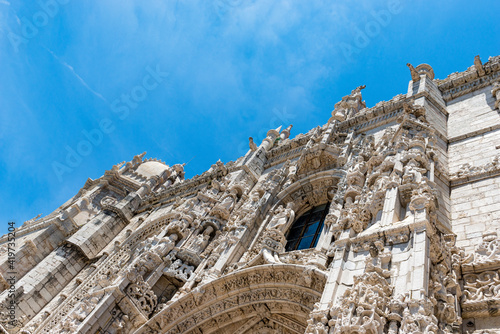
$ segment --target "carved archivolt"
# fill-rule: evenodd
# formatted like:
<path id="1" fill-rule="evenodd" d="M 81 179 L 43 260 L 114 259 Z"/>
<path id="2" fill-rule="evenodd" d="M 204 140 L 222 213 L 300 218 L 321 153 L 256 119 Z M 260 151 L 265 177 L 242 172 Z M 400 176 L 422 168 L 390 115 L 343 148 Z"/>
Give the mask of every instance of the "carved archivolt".
<path id="1" fill-rule="evenodd" d="M 222 278 L 198 287 L 173 303 L 166 309 L 157 314 L 136 332 L 139 333 L 188 333 L 198 328 L 204 332 L 208 328 L 215 328 L 255 315 L 255 309 L 252 305 L 268 304 L 273 312 L 279 313 L 300 314 L 306 319 L 314 304 L 319 301 L 326 281 L 326 274 L 318 270 L 311 270 L 306 267 L 294 265 L 264 265 L 250 268 L 232 273 Z"/>
<path id="2" fill-rule="evenodd" d="M 320 205 L 331 200 L 332 196 L 332 191 L 336 189 L 338 182 L 345 176 L 345 171 L 341 170 L 330 170 L 328 171 L 320 172 L 293 183 L 282 191 L 276 196 L 277 200 L 274 207 L 281 205 L 286 206 L 286 203 L 293 202 L 295 203 L 294 208 L 297 209 L 299 215 L 302 211 L 307 211 L 307 209 L 301 207 L 307 202 L 312 207 Z"/>

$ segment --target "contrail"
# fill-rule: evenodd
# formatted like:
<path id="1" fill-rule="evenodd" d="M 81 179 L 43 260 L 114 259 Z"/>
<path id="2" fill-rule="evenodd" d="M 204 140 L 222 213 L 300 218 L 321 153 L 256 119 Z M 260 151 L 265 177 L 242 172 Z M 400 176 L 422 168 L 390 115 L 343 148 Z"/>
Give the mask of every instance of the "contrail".
<path id="1" fill-rule="evenodd" d="M 47 51 L 51 53 L 51 55 L 63 65 L 71 71 L 82 84 L 83 85 L 91 92 L 96 96 L 102 100 L 107 104 L 109 105 L 109 102 L 99 93 L 93 90 L 79 75 L 75 72 L 73 67 L 62 60 L 50 50 L 44 46 L 44 47 Z"/>

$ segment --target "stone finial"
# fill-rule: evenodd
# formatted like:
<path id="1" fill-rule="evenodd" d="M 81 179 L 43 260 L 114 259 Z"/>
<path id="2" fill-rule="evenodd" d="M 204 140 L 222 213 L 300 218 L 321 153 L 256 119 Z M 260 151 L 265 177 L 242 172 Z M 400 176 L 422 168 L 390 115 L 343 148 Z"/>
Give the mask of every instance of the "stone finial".
<path id="1" fill-rule="evenodd" d="M 433 80 L 435 76 L 434 72 L 431 66 L 427 64 L 423 63 L 425 64 L 421 64 L 416 67 L 416 71 L 417 71 L 419 75 L 424 75 L 430 79 Z"/>
<path id="2" fill-rule="evenodd" d="M 366 87 L 366 85 L 361 85 L 352 90 L 350 96 L 357 99 L 362 100 L 361 94 L 361 90 L 365 89 Z"/>
<path id="3" fill-rule="evenodd" d="M 144 152 L 138 155 L 134 156 L 133 160 L 132 160 L 134 164 L 137 164 L 142 163 L 142 160 L 145 155 L 146 155 L 146 152 Z"/>
<path id="4" fill-rule="evenodd" d="M 255 151 L 257 150 L 257 146 L 254 142 L 252 137 L 249 137 L 249 146 L 251 151 Z"/>
<path id="5" fill-rule="evenodd" d="M 275 129 L 270 129 L 267 133 L 268 138 L 270 136 L 275 138 L 278 137 L 281 131 L 282 126 L 280 125 L 279 127 Z"/>
<path id="6" fill-rule="evenodd" d="M 485 71 L 479 55 L 476 55 L 474 59 L 474 65 L 479 76 L 483 76 L 485 75 Z"/>
<path id="7" fill-rule="evenodd" d="M 289 137 L 291 129 L 292 129 L 293 125 L 289 125 L 288 127 L 281 132 L 280 136 L 282 140 L 287 139 Z"/>
<path id="8" fill-rule="evenodd" d="M 409 63 L 405 64 L 409 67 L 413 83 L 414 82 L 416 82 L 420 80 L 420 77 L 418 73 L 415 68 L 414 68 L 412 64 Z"/>
<path id="9" fill-rule="evenodd" d="M 415 69 L 410 63 L 406 63 L 409 68 L 411 73 L 412 81 L 415 82 L 419 81 L 421 75 L 424 75 L 430 79 L 433 80 L 435 76 L 434 72 L 431 66 L 427 64 L 422 64 L 418 65 Z"/>

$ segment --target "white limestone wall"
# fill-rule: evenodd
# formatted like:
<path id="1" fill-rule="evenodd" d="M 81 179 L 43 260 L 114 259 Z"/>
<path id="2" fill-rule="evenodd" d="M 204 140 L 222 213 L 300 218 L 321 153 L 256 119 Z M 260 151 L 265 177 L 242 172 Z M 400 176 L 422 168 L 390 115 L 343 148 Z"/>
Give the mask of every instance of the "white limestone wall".
<path id="1" fill-rule="evenodd" d="M 447 109 L 449 113 L 448 122 L 448 136 L 450 139 L 479 130 L 497 125 L 500 125 L 500 117 L 497 110 L 494 110 L 495 99 L 491 93 L 492 86 L 488 86 L 460 97 L 452 101 L 448 102 Z"/>
<path id="2" fill-rule="evenodd" d="M 449 113 L 448 126 L 448 132 L 450 141 L 448 152 L 449 173 L 452 175 L 460 170 L 467 175 L 467 169 L 461 166 L 468 164 L 473 167 L 480 167 L 491 163 L 494 157 L 500 154 L 500 112 L 494 108 L 495 99 L 491 93 L 491 85 L 468 94 L 449 102 L 447 108 Z M 457 246 L 464 247 L 467 252 L 472 252 L 482 241 L 482 235 L 487 232 L 500 232 L 500 175 L 478 180 L 472 179 L 467 183 L 451 187 L 450 195 L 452 230 L 457 236 Z"/>
<path id="3" fill-rule="evenodd" d="M 23 297 L 19 303 L 18 316 L 25 315 L 29 318 L 33 317 L 55 297 L 78 273 L 84 266 L 84 260 L 79 252 L 72 249 L 67 254 L 63 254 L 60 248 L 46 257 L 32 270 L 17 283 L 18 286 L 23 288 Z M 6 291 L 0 295 L 0 300 L 4 300 L 8 291 Z"/>
<path id="4" fill-rule="evenodd" d="M 364 274 L 366 264 L 365 261 L 368 254 L 368 251 L 355 252 L 352 250 L 348 253 L 346 261 L 342 263 L 342 269 L 336 293 L 334 299 L 335 300 L 343 296 L 345 292 L 348 288 L 352 287 L 354 283 L 354 277 Z"/>
<path id="5" fill-rule="evenodd" d="M 457 236 L 457 246 L 464 247 L 467 252 L 472 252 L 482 241 L 482 234 L 486 232 L 491 232 L 496 231 L 500 236 L 500 176 L 498 176 L 455 187 L 451 190 L 450 198 L 452 203 L 451 212 L 453 231 Z"/>
<path id="6" fill-rule="evenodd" d="M 422 103 L 426 110 L 426 119 L 435 129 L 441 136 L 446 137 L 447 135 L 447 118 L 445 114 L 435 104 L 431 103 L 427 99 L 423 98 L 424 102 Z M 416 103 L 417 105 L 419 101 L 417 99 Z"/>
<path id="7" fill-rule="evenodd" d="M 16 261 L 15 270 L 16 268 L 17 279 L 21 279 L 25 275 L 31 270 L 47 256 L 64 240 L 64 236 L 58 228 L 52 225 L 40 230 L 21 237 L 17 242 Z M 8 277 L 10 272 L 8 258 L 8 254 L 6 251 L 0 259 L 0 272 L 4 277 Z"/>
<path id="8" fill-rule="evenodd" d="M 494 156 L 500 154 L 500 149 L 495 148 L 500 145 L 500 128 L 498 129 L 489 131 L 485 133 L 451 143 L 449 146 L 448 154 L 449 158 L 449 172 L 454 173 L 458 171 L 461 165 L 468 163 L 472 166 L 477 167 L 491 163 Z M 500 120 L 500 114 L 496 117 Z"/>

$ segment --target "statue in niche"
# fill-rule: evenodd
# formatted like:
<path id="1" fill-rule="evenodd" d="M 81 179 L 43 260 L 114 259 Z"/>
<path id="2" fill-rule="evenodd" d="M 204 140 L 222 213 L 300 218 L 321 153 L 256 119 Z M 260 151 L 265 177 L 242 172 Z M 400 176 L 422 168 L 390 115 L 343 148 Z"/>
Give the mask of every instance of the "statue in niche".
<path id="1" fill-rule="evenodd" d="M 418 163 L 414 160 L 412 158 L 405 166 L 403 170 L 403 183 L 420 183 L 422 179 L 422 175 L 420 171 L 422 169 L 418 167 Z"/>
<path id="2" fill-rule="evenodd" d="M 272 229 L 277 230 L 283 233 L 285 230 L 294 219 L 295 217 L 295 213 L 293 209 L 292 210 L 293 202 L 289 202 L 285 208 L 281 205 L 274 211 L 274 215 L 269 224 L 268 229 Z"/>
<path id="3" fill-rule="evenodd" d="M 350 167 L 348 172 L 351 173 L 359 173 L 363 174 L 365 173 L 367 169 L 366 166 L 366 162 L 365 162 L 363 157 L 361 156 L 357 156 L 355 162 L 352 167 Z"/>
<path id="4" fill-rule="evenodd" d="M 214 229 L 212 226 L 208 225 L 204 230 L 203 232 L 197 235 L 193 241 L 193 242 L 190 247 L 194 252 L 198 253 L 202 253 L 208 244 L 211 237 L 211 235 L 214 231 Z"/>
<path id="5" fill-rule="evenodd" d="M 161 238 L 158 243 L 154 246 L 153 246 L 151 250 L 156 253 L 161 255 L 162 256 L 169 252 L 170 250 L 174 248 L 178 238 L 177 234 L 174 233 L 166 237 Z"/>
<path id="6" fill-rule="evenodd" d="M 190 199 L 185 201 L 183 206 L 182 211 L 188 213 L 194 210 L 195 205 L 198 200 L 197 198 L 192 198 Z"/>
<path id="7" fill-rule="evenodd" d="M 349 186 L 355 186 L 362 187 L 365 181 L 365 177 L 364 174 L 366 173 L 367 169 L 366 162 L 365 162 L 363 157 L 359 156 L 357 156 L 355 161 L 353 165 L 348 169 L 347 176 L 347 182 Z"/>
<path id="8" fill-rule="evenodd" d="M 244 207 L 249 209 L 254 207 L 257 206 L 262 195 L 263 191 L 259 189 L 254 189 L 250 194 L 250 201 L 248 201 L 246 202 Z"/>
<path id="9" fill-rule="evenodd" d="M 291 164 L 288 168 L 287 180 L 283 186 L 283 189 L 287 187 L 297 180 L 297 165 L 295 164 Z"/>
<path id="10" fill-rule="evenodd" d="M 220 192 L 225 190 L 225 188 L 224 184 L 223 184 L 215 179 L 211 181 L 211 186 L 212 186 L 211 190 L 211 194 L 214 196 L 218 194 Z"/>
<path id="11" fill-rule="evenodd" d="M 245 201 L 240 210 L 237 211 L 237 215 L 234 216 L 228 224 L 227 227 L 229 229 L 240 227 L 246 225 L 252 224 L 258 212 L 258 207 L 261 207 L 260 202 L 261 197 L 264 191 L 258 188 L 252 191 L 249 195 L 249 199 Z"/>
<path id="12" fill-rule="evenodd" d="M 147 239 L 142 247 L 139 251 L 142 253 L 150 251 L 162 256 L 169 252 L 170 250 L 174 248 L 179 236 L 175 234 L 171 234 L 171 235 L 161 238 L 154 236 Z"/>
<path id="13" fill-rule="evenodd" d="M 235 203 L 236 199 L 237 190 L 232 188 L 228 195 L 225 196 L 221 202 L 219 206 L 224 209 L 228 211 L 231 211 Z"/>

